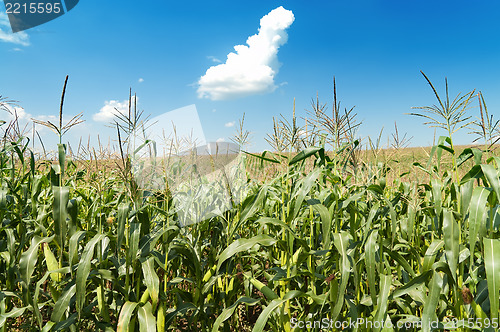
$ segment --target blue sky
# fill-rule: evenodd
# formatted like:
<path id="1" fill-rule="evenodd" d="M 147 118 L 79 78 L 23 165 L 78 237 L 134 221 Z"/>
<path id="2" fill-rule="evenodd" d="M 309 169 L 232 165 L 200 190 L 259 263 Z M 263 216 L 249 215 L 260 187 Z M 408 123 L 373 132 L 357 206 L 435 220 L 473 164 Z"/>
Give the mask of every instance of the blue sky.
<path id="1" fill-rule="evenodd" d="M 434 131 L 424 126 L 422 120 L 405 114 L 412 111 L 410 107 L 435 104 L 434 96 L 419 71 L 423 70 L 442 93 L 447 76 L 451 95 L 476 89 L 483 92 L 490 112 L 499 116 L 500 62 L 499 31 L 500 3 L 491 0 L 473 3 L 469 1 L 262 1 L 258 2 L 224 1 L 207 2 L 122 1 L 82 0 L 73 10 L 51 22 L 14 35 L 5 24 L 5 14 L 0 14 L 0 56 L 3 64 L 0 79 L 0 95 L 19 101 L 26 118 L 48 119 L 57 115 L 61 90 L 65 75 L 69 77 L 64 119 L 83 111 L 86 122 L 69 133 L 66 139 L 74 142 L 81 136 L 95 141 L 98 133 L 104 141 L 115 133 L 105 127 L 108 111 L 124 105 L 130 88 L 137 93 L 139 108 L 152 116 L 192 104 L 196 105 L 207 141 L 229 140 L 244 112 L 246 129 L 252 132 L 252 151 L 269 148 L 263 138 L 271 131 L 273 118 L 281 114 L 290 119 L 295 97 L 297 116 L 304 117 L 317 93 L 322 102 L 332 106 L 333 76 L 337 79 L 338 97 L 344 107 L 355 107 L 362 124 L 358 136 L 375 138 L 383 126 L 385 138 L 391 134 L 396 120 L 400 132 L 413 136 L 412 146 L 431 145 Z M 236 45 L 249 46 L 246 39 L 259 33 L 262 17 L 269 18 L 251 50 L 208 74 L 209 68 L 225 63 Z M 469 143 L 474 138 L 464 132 L 456 136 L 456 143 Z M 49 141 L 52 133 L 42 132 Z M 283 11 L 270 13 L 282 5 Z M 472 109 L 470 115 L 477 116 L 477 109 Z"/>

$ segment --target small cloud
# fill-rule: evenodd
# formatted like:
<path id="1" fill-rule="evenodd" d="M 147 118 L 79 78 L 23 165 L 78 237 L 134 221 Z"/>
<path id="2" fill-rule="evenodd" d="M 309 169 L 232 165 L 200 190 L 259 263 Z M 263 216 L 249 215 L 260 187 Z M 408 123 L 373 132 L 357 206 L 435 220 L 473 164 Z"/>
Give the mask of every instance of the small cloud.
<path id="1" fill-rule="evenodd" d="M 215 113 L 216 111 L 216 109 L 213 109 L 212 112 Z"/>
<path id="2" fill-rule="evenodd" d="M 56 123 L 54 122 L 59 120 L 58 119 L 55 115 L 38 115 L 40 116 L 35 116 L 34 119 L 42 121 L 51 121 L 52 123 Z"/>
<path id="3" fill-rule="evenodd" d="M 258 34 L 251 36 L 247 39 L 247 45 L 234 45 L 235 52 L 228 53 L 226 62 L 209 68 L 206 72 L 198 81 L 198 97 L 214 100 L 222 100 L 275 91 L 277 87 L 274 83 L 274 78 L 278 71 L 280 65 L 277 56 L 279 47 L 286 43 L 288 37 L 286 30 L 294 21 L 293 12 L 280 6 L 260 19 L 260 26 Z"/>
<path id="4" fill-rule="evenodd" d="M 223 138 L 219 138 L 216 140 L 216 144 L 217 143 L 225 142 L 225 139 Z"/>
<path id="5" fill-rule="evenodd" d="M 139 78 L 138 81 L 140 83 L 144 82 L 144 79 L 143 78 Z"/>
<path id="6" fill-rule="evenodd" d="M 24 109 L 25 108 L 15 108 L 15 113 L 13 112 L 16 116 L 17 114 L 18 119 L 23 120 L 27 120 L 31 118 L 31 114 L 27 113 Z"/>
<path id="7" fill-rule="evenodd" d="M 3 105 L 3 109 L 7 110 L 8 112 L 7 119 L 9 120 L 13 120 L 17 117 L 18 121 L 22 120 L 27 121 L 32 117 L 31 114 L 27 113 L 24 108 L 13 105 L 5 104 L 7 105 Z"/>
<path id="8" fill-rule="evenodd" d="M 108 122 L 114 118 L 119 113 L 123 114 L 127 114 L 129 106 L 129 100 L 125 100 L 121 102 L 117 100 L 108 100 L 110 101 L 105 101 L 104 106 L 96 113 L 92 116 L 93 120 L 99 122 Z M 132 106 L 135 102 L 135 98 L 137 97 L 132 96 Z"/>
<path id="9" fill-rule="evenodd" d="M 29 38 L 26 32 L 22 31 L 23 32 L 12 33 L 8 17 L 5 12 L 0 12 L 0 41 L 16 44 L 24 46 L 30 46 Z"/>
<path id="10" fill-rule="evenodd" d="M 50 122 L 57 125 L 59 124 L 58 119 L 56 116 L 52 115 L 36 115 L 38 116 L 29 117 L 33 120 L 37 120 L 46 122 Z M 40 134 L 44 133 L 49 130 L 48 128 L 42 125 L 36 124 L 36 131 Z"/>
<path id="11" fill-rule="evenodd" d="M 223 62 L 219 59 L 213 56 L 207 56 L 208 59 L 216 63 L 221 63 Z"/>
<path id="12" fill-rule="evenodd" d="M 225 123 L 225 127 L 234 127 L 235 123 L 235 121 L 231 121 L 233 122 L 229 122 Z"/>

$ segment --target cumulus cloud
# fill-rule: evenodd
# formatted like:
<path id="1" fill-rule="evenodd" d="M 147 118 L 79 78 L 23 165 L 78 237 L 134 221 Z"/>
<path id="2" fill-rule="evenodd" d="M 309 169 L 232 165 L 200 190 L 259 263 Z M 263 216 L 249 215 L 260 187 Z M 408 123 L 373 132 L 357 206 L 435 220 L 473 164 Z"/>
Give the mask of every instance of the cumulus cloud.
<path id="1" fill-rule="evenodd" d="M 22 32 L 12 33 L 8 17 L 5 12 L 0 12 L 0 41 L 16 44 L 24 46 L 29 46 L 29 38 L 26 32 Z"/>
<path id="2" fill-rule="evenodd" d="M 225 127 L 234 127 L 235 123 L 235 121 L 231 121 L 233 122 L 229 122 L 225 123 Z"/>
<path id="3" fill-rule="evenodd" d="M 58 120 L 59 121 L 58 117 L 57 117 L 54 115 L 41 115 L 33 117 L 34 119 L 42 121 L 49 121 L 53 123 L 58 125 L 59 124 Z"/>
<path id="4" fill-rule="evenodd" d="M 247 39 L 247 45 L 234 45 L 235 52 L 228 53 L 226 63 L 210 67 L 198 82 L 198 98 L 208 98 L 212 100 L 221 100 L 241 97 L 260 93 L 271 92 L 275 90 L 274 78 L 278 71 L 280 65 L 277 56 L 279 47 L 286 43 L 288 37 L 286 30 L 294 21 L 293 12 L 280 6 L 261 18 L 259 32 Z"/>
<path id="5" fill-rule="evenodd" d="M 27 113 L 24 108 L 18 107 L 16 107 L 13 111 L 12 113 L 14 118 L 17 116 L 18 120 L 27 120 L 31 118 L 31 114 Z"/>
<path id="6" fill-rule="evenodd" d="M 140 83 L 144 82 L 144 79 L 143 78 L 139 78 L 138 81 Z"/>
<path id="7" fill-rule="evenodd" d="M 99 122 L 108 122 L 112 120 L 118 113 L 124 114 L 128 113 L 129 104 L 128 100 L 121 101 L 115 100 L 108 100 L 110 101 L 105 101 L 105 105 L 96 113 L 92 116 L 93 120 Z M 134 96 L 132 96 L 132 106 L 135 102 Z"/>
<path id="8" fill-rule="evenodd" d="M 18 121 L 24 122 L 28 121 L 31 117 L 31 114 L 27 113 L 24 108 L 11 104 L 5 104 L 1 106 L 3 110 L 7 111 L 7 116 L 3 111 L 0 117 L 2 119 L 5 115 L 8 121 L 9 121 L 13 120 L 17 118 Z"/>
<path id="9" fill-rule="evenodd" d="M 216 143 L 220 143 L 225 142 L 225 139 L 223 138 L 218 138 L 216 141 Z"/>

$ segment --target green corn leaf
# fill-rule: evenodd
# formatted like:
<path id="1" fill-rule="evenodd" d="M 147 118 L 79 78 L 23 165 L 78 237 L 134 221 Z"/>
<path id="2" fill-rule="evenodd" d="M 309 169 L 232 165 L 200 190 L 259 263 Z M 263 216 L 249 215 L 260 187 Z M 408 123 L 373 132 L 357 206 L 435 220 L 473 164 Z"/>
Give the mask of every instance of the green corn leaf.
<path id="1" fill-rule="evenodd" d="M 129 212 L 129 205 L 125 203 L 121 203 L 118 207 L 118 212 L 117 221 L 118 225 L 117 232 L 117 250 L 119 253 L 124 239 L 125 232 L 125 228 Z"/>
<path id="2" fill-rule="evenodd" d="M 444 210 L 443 215 L 443 224 L 444 242 L 446 258 L 451 272 L 455 281 L 457 280 L 457 269 L 459 250 L 460 242 L 459 244 L 460 232 L 458 224 L 455 220 L 452 211 Z"/>
<path id="3" fill-rule="evenodd" d="M 483 173 L 488 181 L 489 184 L 496 194 L 497 200 L 497 202 L 500 202 L 500 183 L 498 171 L 491 165 L 486 164 L 482 164 L 481 167 Z"/>
<path id="4" fill-rule="evenodd" d="M 139 322 L 140 332 L 156 332 L 156 319 L 153 314 L 152 312 L 152 308 L 151 303 L 147 302 L 146 304 L 138 308 L 138 318 Z"/>
<path id="5" fill-rule="evenodd" d="M 292 299 L 300 297 L 306 296 L 306 294 L 296 290 L 287 292 L 282 299 L 276 299 L 270 302 L 269 304 L 262 312 L 259 316 L 251 332 L 261 332 L 263 331 L 270 316 L 274 310 L 285 302 Z"/>
<path id="6" fill-rule="evenodd" d="M 324 205 L 320 204 L 315 204 L 311 206 L 313 207 L 313 209 L 319 213 L 321 221 L 322 232 L 323 244 L 323 249 L 328 251 L 331 247 L 330 235 L 331 231 L 332 217 L 329 211 Z"/>
<path id="7" fill-rule="evenodd" d="M 40 244 L 52 241 L 54 238 L 54 236 L 42 238 L 36 235 L 32 239 L 31 244 L 28 250 L 22 253 L 19 260 L 19 266 L 21 277 L 26 285 L 30 285 L 30 280 L 35 268 L 36 263 L 38 259 L 38 251 Z"/>
<path id="8" fill-rule="evenodd" d="M 64 178 L 66 161 L 66 145 L 64 144 L 57 144 L 58 146 L 58 153 L 59 163 L 61 171 L 61 178 Z"/>
<path id="9" fill-rule="evenodd" d="M 333 309 L 332 318 L 335 321 L 340 313 L 344 303 L 344 296 L 348 281 L 351 271 L 351 262 L 348 256 L 347 251 L 350 239 L 350 234 L 343 232 L 334 234 L 334 244 L 340 255 L 341 262 L 338 263 L 341 268 L 341 281 L 340 286 L 338 290 L 338 295 L 337 300 Z"/>
<path id="10" fill-rule="evenodd" d="M 480 165 L 475 165 L 470 169 L 468 173 L 467 172 L 461 180 L 460 179 L 460 184 L 462 185 L 467 182 L 471 181 L 471 180 L 480 178 L 483 176 L 482 169 Z"/>
<path id="11" fill-rule="evenodd" d="M 415 277 L 416 275 L 415 273 L 409 264 L 407 260 L 396 251 L 394 251 L 386 247 L 384 247 L 384 252 L 385 252 L 401 266 L 411 277 Z"/>
<path id="12" fill-rule="evenodd" d="M 443 280 L 438 272 L 433 272 L 433 275 L 429 285 L 429 292 L 426 298 L 424 305 L 422 317 L 422 330 L 425 332 L 430 332 L 431 330 L 432 323 L 437 320 L 436 311 L 437 306 L 442 288 L 443 288 Z"/>
<path id="13" fill-rule="evenodd" d="M 304 160 L 320 151 L 321 150 L 323 150 L 323 148 L 319 147 L 309 147 L 301 151 L 290 160 L 289 165 L 292 165 L 303 160 Z"/>
<path id="14" fill-rule="evenodd" d="M 130 233 L 129 248 L 127 248 L 127 257 L 126 255 L 127 265 L 128 265 L 132 264 L 137 258 L 139 246 L 140 237 L 141 225 L 140 223 L 130 223 Z"/>
<path id="15" fill-rule="evenodd" d="M 138 303 L 128 301 L 122 306 L 118 320 L 117 331 L 118 332 L 128 332 L 129 330 L 131 318 Z"/>
<path id="16" fill-rule="evenodd" d="M 391 220 L 391 245 L 393 245 L 396 238 L 397 224 L 397 216 L 393 205 L 388 199 L 384 197 L 383 199 L 389 209 L 389 216 Z"/>
<path id="17" fill-rule="evenodd" d="M 47 243 L 43 243 L 43 249 L 46 263 L 48 271 L 51 271 L 56 270 L 59 268 L 59 264 L 52 251 Z M 52 273 L 50 274 L 52 281 L 57 282 L 61 281 L 62 277 L 63 276 L 57 273 Z"/>
<path id="18" fill-rule="evenodd" d="M 246 154 L 254 157 L 259 159 L 263 161 L 269 161 L 269 162 L 278 164 L 281 163 L 277 160 L 273 158 L 269 158 L 265 157 L 265 156 L 268 151 L 264 151 L 261 155 L 253 154 L 245 151 L 241 151 Z"/>
<path id="19" fill-rule="evenodd" d="M 261 218 L 256 221 L 260 223 L 261 224 L 269 224 L 282 227 L 282 228 L 287 230 L 294 238 L 297 238 L 297 236 L 294 231 L 290 228 L 290 226 L 284 222 L 278 219 L 274 218 Z"/>
<path id="20" fill-rule="evenodd" d="M 462 153 L 457 157 L 456 161 L 457 167 L 459 167 L 465 162 L 471 158 L 472 158 L 473 154 L 472 150 L 471 148 L 467 148 L 462 151 Z"/>
<path id="21" fill-rule="evenodd" d="M 35 291 L 32 300 L 33 302 L 32 307 L 39 326 L 39 329 L 42 329 L 43 322 L 43 318 L 39 309 L 39 295 L 42 288 L 42 285 L 45 285 L 46 280 L 49 278 L 50 272 L 47 271 L 42 278 L 38 280 L 35 286 Z M 64 267 L 53 272 L 57 273 L 61 273 L 66 274 L 70 272 L 68 267 Z M 55 303 L 59 299 L 54 297 L 53 299 Z"/>
<path id="22" fill-rule="evenodd" d="M 371 230 L 372 224 L 376 216 L 377 216 L 378 210 L 380 206 L 380 202 L 376 202 L 371 208 L 367 220 L 366 218 L 366 222 L 363 227 L 364 227 L 364 234 L 369 234 Z"/>
<path id="23" fill-rule="evenodd" d="M 370 234 L 365 244 L 365 266 L 367 273 L 368 280 L 368 284 L 370 291 L 370 293 L 372 300 L 373 305 L 377 302 L 376 281 L 376 272 L 377 268 L 376 259 L 376 249 L 378 237 L 378 232 L 374 229 Z"/>
<path id="24" fill-rule="evenodd" d="M 61 187 L 53 186 L 54 199 L 53 210 L 54 226 L 55 230 L 56 240 L 61 248 L 64 248 L 64 243 L 66 238 L 68 213 L 69 189 L 68 187 Z"/>
<path id="25" fill-rule="evenodd" d="M 434 264 L 436 257 L 438 253 L 444 245 L 444 241 L 442 240 L 434 240 L 428 248 L 425 254 L 422 269 L 422 273 L 427 271 L 431 269 L 433 264 Z"/>
<path id="26" fill-rule="evenodd" d="M 472 197 L 472 193 L 474 188 L 474 181 L 468 181 L 466 182 L 461 184 L 460 187 L 460 192 L 461 206 L 460 204 L 461 209 L 460 213 L 464 216 L 465 216 L 467 211 L 468 211 L 470 203 Z"/>
<path id="27" fill-rule="evenodd" d="M 390 289 L 392 282 L 392 276 L 390 275 L 381 274 L 380 279 L 380 291 L 378 295 L 377 304 L 377 310 L 375 316 L 375 322 L 385 322 L 385 318 L 387 314 L 388 301 Z M 380 328 L 374 330 L 376 331 L 380 331 Z"/>
<path id="28" fill-rule="evenodd" d="M 81 228 L 81 225 L 79 225 L 78 220 L 78 200 L 76 199 L 72 199 L 68 201 L 67 209 L 69 218 L 68 219 L 68 237 L 71 237 L 76 232 L 79 227 Z"/>
<path id="29" fill-rule="evenodd" d="M 221 313 L 216 319 L 212 328 L 212 332 L 217 332 L 222 323 L 231 317 L 238 306 L 239 304 L 243 303 L 247 305 L 252 306 L 260 302 L 259 301 L 259 300 L 243 296 L 243 297 L 238 298 L 238 300 L 229 307 L 224 309 Z"/>
<path id="30" fill-rule="evenodd" d="M 172 243 L 170 247 L 169 258 L 179 255 L 184 257 L 186 266 L 191 270 L 197 281 L 203 278 L 202 274 L 200 260 L 196 251 L 193 247 L 188 241 L 184 240 L 177 240 Z"/>
<path id="31" fill-rule="evenodd" d="M 52 329 L 54 332 L 59 331 L 68 331 L 69 328 L 74 325 L 78 317 L 79 316 L 75 313 L 71 315 L 67 318 L 67 319 L 58 323 L 54 325 Z"/>
<path id="32" fill-rule="evenodd" d="M 86 232 L 84 231 L 77 231 L 76 233 L 72 235 L 69 241 L 69 261 L 70 267 L 75 264 L 77 263 L 78 255 L 77 257 L 78 251 L 78 245 L 81 240 L 84 239 Z"/>
<path id="33" fill-rule="evenodd" d="M 239 220 L 235 223 L 231 224 L 228 238 L 232 240 L 237 229 L 249 219 L 253 217 L 258 211 L 260 207 L 261 208 L 266 197 L 268 188 L 266 186 L 262 186 L 259 191 L 258 194 L 247 197 L 243 203 L 241 214 Z"/>
<path id="34" fill-rule="evenodd" d="M 437 216 L 439 217 L 441 213 L 442 205 L 442 193 L 441 195 L 442 190 L 442 186 L 441 182 L 435 179 L 431 179 L 432 192 L 433 202 L 436 215 Z"/>
<path id="35" fill-rule="evenodd" d="M 294 194 L 291 200 L 290 199 L 292 209 L 292 213 L 289 214 L 287 218 L 287 223 L 296 218 L 301 208 L 306 196 L 311 190 L 316 181 L 320 174 L 320 169 L 316 169 L 311 172 L 304 178 L 300 182 L 300 186 L 298 190 Z"/>
<path id="36" fill-rule="evenodd" d="M 145 260 L 142 264 L 142 269 L 144 277 L 144 281 L 151 297 L 154 308 L 158 302 L 159 292 L 159 279 L 154 267 L 154 257 L 150 257 L 149 259 Z"/>
<path id="37" fill-rule="evenodd" d="M 10 311 L 8 313 L 4 313 L 0 314 L 0 328 L 4 326 L 7 319 L 10 318 L 16 318 L 22 316 L 25 311 L 28 307 L 24 307 L 20 308 L 14 308 Z"/>
<path id="38" fill-rule="evenodd" d="M 189 303 L 183 303 L 179 304 L 175 310 L 167 314 L 165 320 L 165 326 L 169 326 L 169 325 L 174 319 L 176 316 L 184 317 L 186 313 L 190 310 L 196 310 L 197 308 L 192 303 L 188 302 Z"/>
<path id="39" fill-rule="evenodd" d="M 9 255 L 9 261 L 7 264 L 9 265 L 12 260 L 13 262 L 16 258 L 16 254 L 15 247 L 16 239 L 14 234 L 14 230 L 9 228 L 6 228 L 2 230 L 4 230 L 7 236 L 7 248 Z"/>
<path id="40" fill-rule="evenodd" d="M 86 245 L 82 255 L 77 269 L 76 282 L 76 307 L 78 315 L 80 315 L 85 302 L 86 292 L 86 287 L 87 279 L 89 275 L 91 267 L 91 261 L 93 257 L 94 253 L 94 248 L 96 244 L 100 241 L 106 237 L 102 234 L 96 234 Z"/>
<path id="41" fill-rule="evenodd" d="M 486 188 L 480 187 L 474 188 L 471 200 L 469 207 L 469 241 L 470 245 L 469 249 L 471 253 L 470 258 L 470 268 L 472 269 L 474 257 L 475 243 L 479 240 L 484 236 L 482 229 L 485 229 L 485 217 L 487 200 L 490 193 Z"/>
<path id="42" fill-rule="evenodd" d="M 395 290 L 391 295 L 390 299 L 394 299 L 400 297 L 409 293 L 413 290 L 417 289 L 420 286 L 425 284 L 429 279 L 432 276 L 433 270 L 427 270 L 427 271 L 417 276 L 411 280 L 407 283 Z"/>
<path id="43" fill-rule="evenodd" d="M 263 246 L 270 246 L 276 243 L 277 240 L 269 236 L 264 234 L 260 234 L 249 239 L 239 239 L 230 244 L 220 255 L 218 259 L 217 268 L 217 272 L 223 263 L 230 258 L 239 253 L 243 251 L 247 251 L 257 244 Z"/>
<path id="44" fill-rule="evenodd" d="M 45 325 L 41 331 L 42 332 L 48 332 L 53 331 L 53 326 L 54 328 L 55 323 L 51 321 L 48 321 Z"/>
<path id="45" fill-rule="evenodd" d="M 33 178 L 32 188 L 31 195 L 31 202 L 32 214 L 34 217 L 37 213 L 38 204 L 38 200 L 43 182 L 47 180 L 46 179 L 45 176 L 41 175 L 35 175 Z"/>
<path id="46" fill-rule="evenodd" d="M 455 154 L 455 151 L 451 148 L 447 146 L 441 144 L 437 146 L 439 147 L 438 148 L 442 149 L 450 153 L 451 154 Z"/>
<path id="47" fill-rule="evenodd" d="M 265 297 L 269 300 L 274 300 L 278 298 L 279 296 L 270 288 L 254 277 L 247 273 L 244 273 L 245 276 L 250 282 L 255 287 L 261 292 L 263 293 Z"/>
<path id="48" fill-rule="evenodd" d="M 64 313 L 68 310 L 69 310 L 69 305 L 71 298 L 75 295 L 76 291 L 76 284 L 73 284 L 60 296 L 55 305 L 51 315 L 51 320 L 56 323 L 60 322 L 63 317 Z"/>
<path id="49" fill-rule="evenodd" d="M 500 281 L 500 239 L 495 239 L 483 238 L 485 267 L 487 280 L 489 297 L 490 301 L 490 319 L 499 319 L 499 303 Z"/>

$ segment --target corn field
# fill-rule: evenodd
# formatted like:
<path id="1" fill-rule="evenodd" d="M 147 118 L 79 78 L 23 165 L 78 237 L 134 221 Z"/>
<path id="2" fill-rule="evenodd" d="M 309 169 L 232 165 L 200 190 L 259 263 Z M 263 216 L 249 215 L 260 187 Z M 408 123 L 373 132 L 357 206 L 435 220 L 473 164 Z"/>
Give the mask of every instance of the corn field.
<path id="1" fill-rule="evenodd" d="M 213 210 L 208 218 L 187 226 L 181 225 L 171 192 L 142 190 L 135 184 L 125 152 L 116 163 L 121 167 L 104 167 L 97 162 L 84 167 L 72 159 L 65 144 L 59 144 L 57 158 L 52 162 L 36 158 L 25 138 L 3 140 L 0 155 L 0 327 L 1 331 L 294 331 L 429 331 L 433 330 L 496 331 L 499 325 L 500 257 L 500 158 L 487 149 L 468 148 L 459 153 L 453 145 L 452 130 L 432 148 L 428 160 L 404 166 L 400 174 L 419 171 L 426 176 L 417 181 L 405 181 L 404 175 L 388 178 L 389 170 L 386 164 L 354 162 L 359 141 L 347 132 L 345 141 L 335 140 L 334 154 L 326 153 L 328 142 L 320 137 L 313 144 L 292 144 L 288 146 L 294 153 L 245 154 L 244 160 L 256 171 L 273 164 L 281 170 L 265 181 L 248 180 L 246 197 L 226 211 Z M 447 156 L 453 161 L 452 166 L 442 167 L 441 162 Z M 289 138 L 297 133 L 294 116 Z M 279 143 L 277 134 L 269 138 Z M 281 131 L 277 120 L 275 134 Z M 64 133 L 61 119 L 59 134 Z"/>

